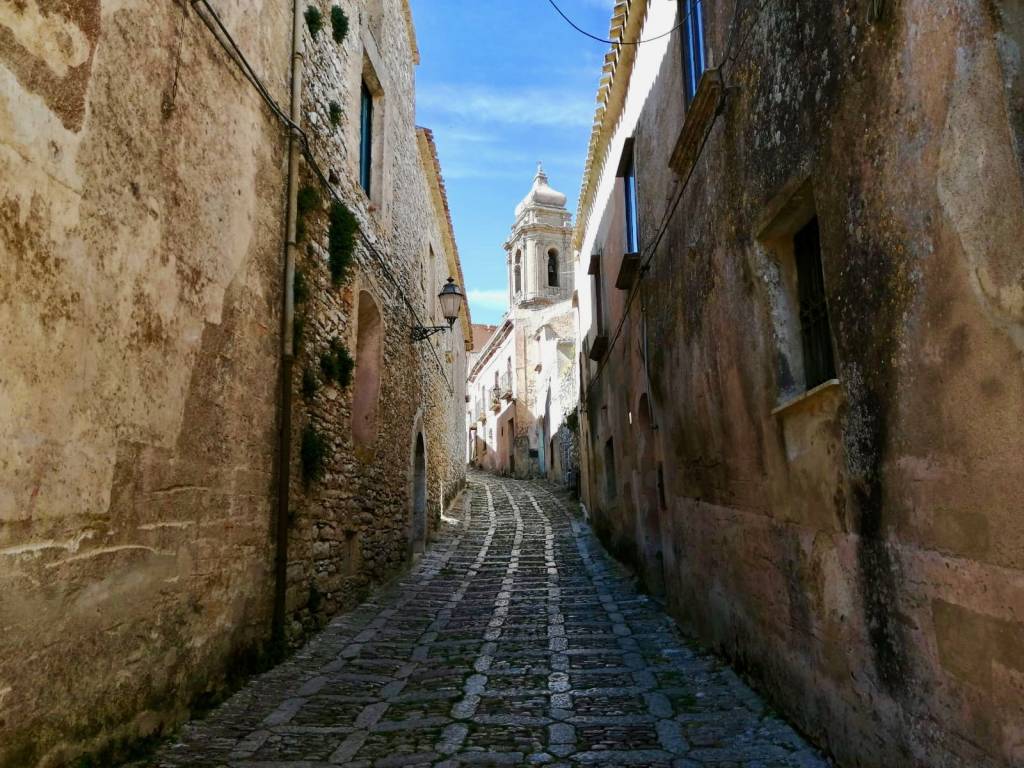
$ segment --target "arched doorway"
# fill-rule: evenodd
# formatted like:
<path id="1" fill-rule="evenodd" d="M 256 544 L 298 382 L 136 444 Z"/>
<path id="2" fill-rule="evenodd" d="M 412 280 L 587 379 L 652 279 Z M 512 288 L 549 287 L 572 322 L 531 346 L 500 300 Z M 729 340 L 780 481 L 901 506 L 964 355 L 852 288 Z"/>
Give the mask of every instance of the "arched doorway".
<path id="1" fill-rule="evenodd" d="M 377 438 L 378 401 L 380 392 L 383 345 L 383 323 L 376 303 L 370 293 L 364 290 L 359 293 L 357 317 L 357 332 L 356 363 L 351 412 L 353 438 L 357 446 L 372 446 Z"/>
<path id="2" fill-rule="evenodd" d="M 422 553 L 425 549 L 427 529 L 427 489 L 425 443 L 421 431 L 416 437 L 413 460 L 412 518 L 411 535 L 412 550 L 414 554 Z"/>

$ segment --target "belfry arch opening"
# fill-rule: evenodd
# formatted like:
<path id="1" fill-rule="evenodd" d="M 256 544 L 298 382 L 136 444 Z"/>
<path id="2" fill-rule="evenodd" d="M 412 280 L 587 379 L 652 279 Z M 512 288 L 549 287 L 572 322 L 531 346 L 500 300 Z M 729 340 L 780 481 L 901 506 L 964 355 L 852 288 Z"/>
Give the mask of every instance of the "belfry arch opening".
<path id="1" fill-rule="evenodd" d="M 559 287 L 559 253 L 557 249 L 552 248 L 547 251 L 547 283 L 549 287 Z"/>

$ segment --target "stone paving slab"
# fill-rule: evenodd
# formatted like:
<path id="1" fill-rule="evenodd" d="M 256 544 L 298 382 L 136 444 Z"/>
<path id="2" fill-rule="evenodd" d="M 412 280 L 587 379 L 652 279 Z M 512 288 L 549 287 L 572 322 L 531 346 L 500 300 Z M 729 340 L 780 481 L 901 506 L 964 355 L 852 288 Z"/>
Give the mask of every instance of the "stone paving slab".
<path id="1" fill-rule="evenodd" d="M 637 593 L 629 576 L 610 559 L 590 531 L 546 484 L 471 474 L 462 516 L 407 576 L 337 620 L 292 659 L 253 681 L 205 719 L 186 724 L 177 742 L 162 749 L 149 764 L 155 768 L 386 768 L 543 765 L 558 768 L 642 766 L 649 768 L 824 768 L 829 765 L 725 666 L 688 646 L 656 603 Z"/>

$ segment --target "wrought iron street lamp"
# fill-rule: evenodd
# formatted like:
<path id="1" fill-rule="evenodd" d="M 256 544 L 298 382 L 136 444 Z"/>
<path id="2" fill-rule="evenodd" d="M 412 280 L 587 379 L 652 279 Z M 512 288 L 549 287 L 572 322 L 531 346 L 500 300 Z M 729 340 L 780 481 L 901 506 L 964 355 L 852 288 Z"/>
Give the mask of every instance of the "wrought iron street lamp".
<path id="1" fill-rule="evenodd" d="M 458 317 L 465 297 L 453 280 L 450 276 L 438 296 L 443 314 L 447 322 L 447 326 L 427 326 L 415 325 L 412 330 L 412 341 L 421 341 L 439 332 L 451 329 Z"/>

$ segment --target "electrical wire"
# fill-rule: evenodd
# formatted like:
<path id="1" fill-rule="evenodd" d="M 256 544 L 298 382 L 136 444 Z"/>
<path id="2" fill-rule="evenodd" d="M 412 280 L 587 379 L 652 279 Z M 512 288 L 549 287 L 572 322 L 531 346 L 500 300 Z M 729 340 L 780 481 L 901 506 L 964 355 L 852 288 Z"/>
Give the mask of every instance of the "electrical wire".
<path id="1" fill-rule="evenodd" d="M 199 17 L 231 59 L 241 71 L 244 78 L 254 87 L 273 114 L 299 139 L 302 153 L 307 164 L 334 202 L 346 204 L 333 187 L 314 157 L 308 135 L 301 126 L 295 123 L 273 97 L 240 48 L 208 0 L 191 0 L 191 4 Z M 418 325 L 423 325 L 414 305 L 388 265 L 386 260 L 360 226 L 360 236 L 365 249 L 378 264 L 383 274 L 394 286 L 401 297 L 414 322 Z M 449 377 L 434 345 L 430 343 L 431 350 L 451 395 L 455 393 L 453 383 Z M 205 13 L 198 9 L 201 5 Z"/>
<path id="2" fill-rule="evenodd" d="M 589 32 L 582 28 L 575 22 L 558 6 L 554 0 L 548 0 L 548 2 L 558 14 L 564 20 L 574 29 L 581 34 L 595 41 L 612 45 L 640 45 L 656 41 L 668 36 L 683 26 L 691 15 L 689 10 L 676 26 L 666 32 L 653 37 L 635 41 L 613 40 L 600 37 Z"/>

